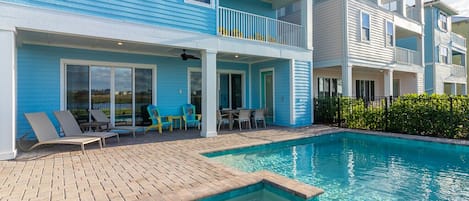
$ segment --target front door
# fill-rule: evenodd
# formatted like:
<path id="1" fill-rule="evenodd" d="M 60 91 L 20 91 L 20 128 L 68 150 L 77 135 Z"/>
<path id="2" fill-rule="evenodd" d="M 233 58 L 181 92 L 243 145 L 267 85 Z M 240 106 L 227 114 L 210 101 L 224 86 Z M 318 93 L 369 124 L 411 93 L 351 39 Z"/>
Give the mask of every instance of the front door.
<path id="1" fill-rule="evenodd" d="M 261 72 L 261 107 L 266 109 L 265 118 L 266 116 L 266 122 L 269 123 L 273 123 L 274 121 L 274 76 L 273 71 L 265 71 Z"/>

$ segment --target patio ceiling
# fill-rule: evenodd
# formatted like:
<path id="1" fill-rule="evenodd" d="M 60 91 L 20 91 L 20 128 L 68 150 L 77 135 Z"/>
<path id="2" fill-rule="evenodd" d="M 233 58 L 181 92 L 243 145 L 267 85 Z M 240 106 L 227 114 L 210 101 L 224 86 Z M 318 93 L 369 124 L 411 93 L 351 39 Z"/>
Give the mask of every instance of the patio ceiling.
<path id="1" fill-rule="evenodd" d="M 48 45 L 53 46 L 86 49 L 107 51 L 139 54 L 152 55 L 171 57 L 179 57 L 183 48 L 141 43 L 99 38 L 95 38 L 73 35 L 67 35 L 55 33 L 49 33 L 24 30 L 18 30 L 17 39 L 18 46 L 25 44 Z M 221 61 L 249 63 L 253 63 L 271 60 L 275 58 L 273 58 L 250 55 L 246 55 L 235 53 L 230 53 L 218 52 L 217 59 Z M 191 54 L 200 57 L 200 50 L 187 50 L 186 54 Z"/>

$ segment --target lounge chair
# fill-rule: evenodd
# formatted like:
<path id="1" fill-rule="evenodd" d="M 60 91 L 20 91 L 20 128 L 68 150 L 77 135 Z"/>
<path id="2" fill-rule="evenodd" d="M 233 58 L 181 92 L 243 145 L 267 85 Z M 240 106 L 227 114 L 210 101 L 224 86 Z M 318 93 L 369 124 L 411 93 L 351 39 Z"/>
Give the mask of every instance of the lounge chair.
<path id="1" fill-rule="evenodd" d="M 118 133 L 110 132 L 87 132 L 83 133 L 81 130 L 79 125 L 73 115 L 70 111 L 55 111 L 54 114 L 62 128 L 64 132 L 65 136 L 87 136 L 100 137 L 104 146 L 106 145 L 105 139 L 108 138 L 116 136 L 118 143 L 119 141 L 119 135 Z"/>
<path id="2" fill-rule="evenodd" d="M 31 150 L 41 145 L 50 144 L 63 144 L 80 145 L 83 153 L 84 153 L 84 145 L 89 143 L 98 142 L 102 149 L 101 138 L 97 137 L 74 136 L 72 137 L 60 137 L 57 132 L 54 126 L 50 120 L 44 112 L 40 112 L 38 113 L 26 113 L 24 114 L 27 120 L 31 126 L 39 142 L 30 147 L 27 151 Z"/>
<path id="3" fill-rule="evenodd" d="M 106 125 L 106 129 L 107 131 L 116 130 L 125 130 L 131 132 L 132 132 L 134 138 L 135 138 L 135 134 L 137 130 L 141 128 L 142 127 L 125 126 L 121 126 L 113 127 L 111 124 L 110 120 L 103 111 L 99 110 L 90 110 L 90 113 L 94 120 L 98 123 L 103 123 Z"/>
<path id="4" fill-rule="evenodd" d="M 182 106 L 183 115 L 183 119 L 185 128 L 186 131 L 188 126 L 191 127 L 197 127 L 200 131 L 200 125 L 201 115 L 196 115 L 195 112 L 195 106 L 191 104 L 186 104 Z"/>
<path id="5" fill-rule="evenodd" d="M 162 129 L 165 128 L 169 128 L 170 132 L 174 131 L 173 130 L 172 119 L 171 117 L 167 117 L 161 116 L 160 112 L 158 107 L 154 105 L 149 105 L 147 106 L 147 110 L 148 112 L 150 117 L 149 117 L 152 121 L 152 125 L 151 125 L 145 129 L 145 133 L 149 131 L 151 129 L 158 129 L 159 133 L 162 134 Z"/>

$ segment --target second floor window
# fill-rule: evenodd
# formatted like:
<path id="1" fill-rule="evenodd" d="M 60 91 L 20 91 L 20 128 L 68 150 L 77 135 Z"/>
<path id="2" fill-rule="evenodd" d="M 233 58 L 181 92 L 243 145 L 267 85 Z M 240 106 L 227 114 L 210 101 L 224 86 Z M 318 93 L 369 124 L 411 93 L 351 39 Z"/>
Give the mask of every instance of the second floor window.
<path id="1" fill-rule="evenodd" d="M 441 47 L 440 45 L 439 50 L 439 62 L 441 63 L 448 64 L 448 48 L 444 47 Z"/>
<path id="2" fill-rule="evenodd" d="M 185 3 L 189 3 L 199 5 L 208 7 L 212 7 L 213 0 L 184 0 Z"/>
<path id="3" fill-rule="evenodd" d="M 395 46 L 394 45 L 394 26 L 392 22 L 388 21 L 386 21 L 386 46 L 391 47 Z"/>
<path id="4" fill-rule="evenodd" d="M 441 12 L 440 12 L 438 21 L 438 25 L 440 29 L 446 31 L 448 30 L 447 23 L 447 18 L 446 14 L 445 14 Z"/>
<path id="5" fill-rule="evenodd" d="M 368 13 L 362 12 L 361 13 L 361 40 L 364 41 L 370 41 L 370 15 Z"/>

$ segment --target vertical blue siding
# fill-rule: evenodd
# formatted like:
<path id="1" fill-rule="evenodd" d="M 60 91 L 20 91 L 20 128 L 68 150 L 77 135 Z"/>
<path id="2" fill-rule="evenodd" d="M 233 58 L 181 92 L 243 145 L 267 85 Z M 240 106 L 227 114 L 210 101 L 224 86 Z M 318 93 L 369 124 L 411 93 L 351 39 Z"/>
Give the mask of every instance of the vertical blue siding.
<path id="1" fill-rule="evenodd" d="M 434 75 L 433 70 L 434 66 L 430 64 L 431 65 L 425 65 L 425 72 L 424 70 L 425 77 L 425 81 L 424 79 L 425 85 L 425 92 L 430 94 L 434 92 L 435 90 L 434 91 L 433 79 Z"/>
<path id="2" fill-rule="evenodd" d="M 184 3 L 184 0 L 164 0 L 153 1 L 131 0 L 115 0 L 111 1 L 101 0 L 85 0 L 75 1 L 53 0 L 0 0 L 0 1 L 51 9 L 73 13 L 102 17 L 112 19 L 145 24 L 161 26 L 209 34 L 216 34 L 216 9 L 205 7 L 192 4 Z"/>
<path id="3" fill-rule="evenodd" d="M 303 61 L 295 61 L 294 77 L 295 95 L 295 101 L 294 105 L 295 111 L 295 126 L 305 126 L 311 124 L 311 101 L 312 97 L 311 92 L 311 72 L 312 68 L 311 66 L 311 62 Z"/>
<path id="4" fill-rule="evenodd" d="M 220 6 L 229 8 L 246 12 L 255 14 L 272 18 L 276 18 L 276 10 L 271 8 L 273 7 L 271 3 L 266 3 L 259 0 L 254 1 L 250 0 L 220 0 L 219 2 Z"/>
<path id="5" fill-rule="evenodd" d="M 434 60 L 434 50 L 435 46 L 434 41 L 434 28 L 437 27 L 437 10 L 432 7 L 426 7 L 424 11 L 425 15 L 425 19 L 424 34 L 425 32 L 424 45 L 425 48 L 424 53 L 425 61 L 426 63 L 435 61 Z"/>
<path id="6" fill-rule="evenodd" d="M 290 106 L 290 65 L 289 60 L 273 60 L 271 61 L 263 62 L 252 64 L 252 100 L 253 108 L 258 108 L 260 105 L 260 77 L 259 70 L 266 68 L 274 68 L 275 76 L 274 81 L 275 79 L 275 120 L 274 124 L 282 126 L 290 126 L 290 113 L 291 115 Z"/>

